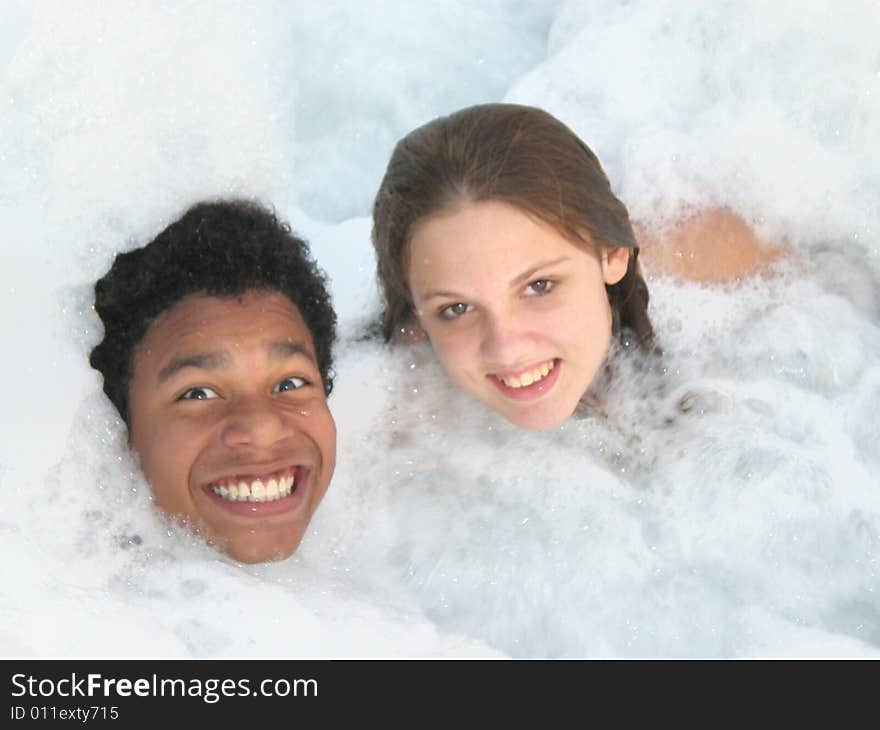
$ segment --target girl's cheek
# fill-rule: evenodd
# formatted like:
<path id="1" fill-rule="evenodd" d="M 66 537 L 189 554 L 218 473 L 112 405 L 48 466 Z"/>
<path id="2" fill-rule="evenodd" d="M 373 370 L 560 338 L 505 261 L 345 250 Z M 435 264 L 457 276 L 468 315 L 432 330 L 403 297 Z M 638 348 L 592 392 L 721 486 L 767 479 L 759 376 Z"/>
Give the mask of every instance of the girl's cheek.
<path id="1" fill-rule="evenodd" d="M 461 370 L 471 358 L 470 354 L 472 349 L 466 338 L 459 336 L 445 336 L 436 340 L 432 339 L 432 343 L 435 353 L 447 370 L 456 371 Z"/>

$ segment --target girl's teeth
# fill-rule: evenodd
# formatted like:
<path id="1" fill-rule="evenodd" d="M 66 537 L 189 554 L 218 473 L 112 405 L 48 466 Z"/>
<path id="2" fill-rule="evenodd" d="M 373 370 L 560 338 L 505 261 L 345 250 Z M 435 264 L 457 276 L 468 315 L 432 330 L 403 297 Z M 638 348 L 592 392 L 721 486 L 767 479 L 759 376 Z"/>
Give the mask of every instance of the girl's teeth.
<path id="1" fill-rule="evenodd" d="M 512 388 L 518 388 L 527 386 L 535 383 L 547 376 L 554 366 L 554 360 L 548 360 L 535 368 L 517 376 L 504 377 L 500 378 L 505 385 Z"/>

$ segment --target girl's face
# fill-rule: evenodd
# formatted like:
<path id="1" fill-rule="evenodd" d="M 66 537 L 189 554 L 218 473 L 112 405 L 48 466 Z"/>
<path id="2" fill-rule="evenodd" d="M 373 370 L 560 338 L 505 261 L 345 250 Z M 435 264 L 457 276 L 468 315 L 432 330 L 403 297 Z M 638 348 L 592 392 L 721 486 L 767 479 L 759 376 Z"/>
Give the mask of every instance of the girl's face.
<path id="1" fill-rule="evenodd" d="M 604 285 L 618 282 L 626 272 L 629 249 L 589 249 L 570 242 L 552 227 L 505 203 L 491 201 L 466 204 L 417 223 L 410 241 L 408 278 L 417 318 L 449 376 L 466 391 L 519 426 L 530 429 L 550 429 L 564 422 L 572 413 L 603 362 L 610 344 L 612 317 Z"/>

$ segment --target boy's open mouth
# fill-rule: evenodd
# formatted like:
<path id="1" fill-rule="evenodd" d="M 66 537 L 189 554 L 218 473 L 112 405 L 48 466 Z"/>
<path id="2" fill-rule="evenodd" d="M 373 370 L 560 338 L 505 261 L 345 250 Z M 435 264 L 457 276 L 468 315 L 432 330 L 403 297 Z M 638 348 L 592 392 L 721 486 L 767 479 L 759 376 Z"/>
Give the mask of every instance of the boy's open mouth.
<path id="1" fill-rule="evenodd" d="M 225 500 L 233 502 L 274 502 L 288 497 L 295 491 L 305 474 L 305 468 L 300 466 L 290 466 L 272 473 L 256 477 L 245 475 L 236 475 L 219 479 L 208 485 L 209 491 Z"/>

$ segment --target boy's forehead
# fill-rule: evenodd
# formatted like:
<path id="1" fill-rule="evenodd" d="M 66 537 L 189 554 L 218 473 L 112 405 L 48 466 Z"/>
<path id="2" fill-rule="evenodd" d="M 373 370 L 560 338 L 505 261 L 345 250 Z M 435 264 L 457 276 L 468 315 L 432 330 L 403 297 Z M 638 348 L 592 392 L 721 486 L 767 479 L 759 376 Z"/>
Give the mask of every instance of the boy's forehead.
<path id="1" fill-rule="evenodd" d="M 225 345 L 234 348 L 237 343 L 252 343 L 264 337 L 276 341 L 302 342 L 314 358 L 314 348 L 312 336 L 296 305 L 284 294 L 272 291 L 250 290 L 241 295 L 226 297 L 198 294 L 190 295 L 180 300 L 156 317 L 150 324 L 137 349 L 139 354 L 161 358 L 180 348 Z"/>

